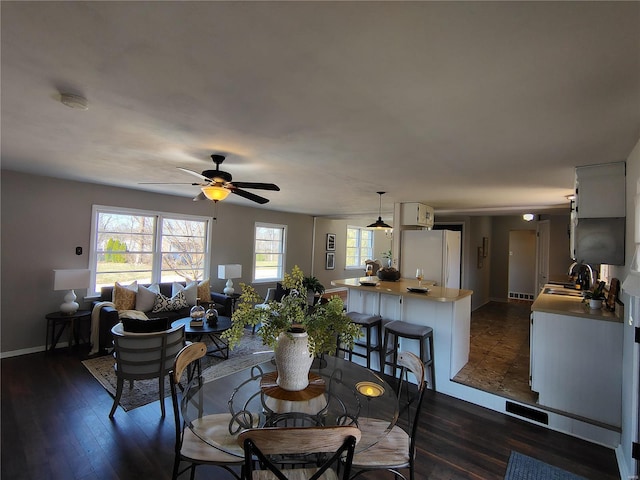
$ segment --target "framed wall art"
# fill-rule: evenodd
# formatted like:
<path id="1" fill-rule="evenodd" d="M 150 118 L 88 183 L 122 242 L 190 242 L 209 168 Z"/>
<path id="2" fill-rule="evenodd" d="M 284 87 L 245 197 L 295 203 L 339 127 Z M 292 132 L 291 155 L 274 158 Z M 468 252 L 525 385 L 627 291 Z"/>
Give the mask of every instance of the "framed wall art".
<path id="1" fill-rule="evenodd" d="M 330 233 L 329 232 L 326 236 L 326 250 L 329 251 L 335 251 L 336 247 L 336 234 Z"/>
<path id="2" fill-rule="evenodd" d="M 335 269 L 335 253 L 331 252 L 327 252 L 326 255 L 326 260 L 325 269 L 327 270 L 331 270 Z"/>

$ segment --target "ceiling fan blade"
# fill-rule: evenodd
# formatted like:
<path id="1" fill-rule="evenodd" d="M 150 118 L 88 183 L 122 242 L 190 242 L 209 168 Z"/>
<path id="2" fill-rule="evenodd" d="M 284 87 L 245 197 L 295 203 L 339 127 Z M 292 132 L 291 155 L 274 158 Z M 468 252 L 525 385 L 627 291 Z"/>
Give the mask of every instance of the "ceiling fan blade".
<path id="1" fill-rule="evenodd" d="M 209 182 L 210 182 L 210 179 L 194 171 L 180 167 L 176 167 L 180 170 L 184 172 L 192 175 L 197 177 L 202 180 Z"/>
<path id="2" fill-rule="evenodd" d="M 238 188 L 234 188 L 229 190 L 231 191 L 231 192 L 242 197 L 260 204 L 265 204 L 269 202 L 269 200 L 263 197 L 257 195 L 250 192 L 245 191 Z"/>
<path id="3" fill-rule="evenodd" d="M 205 200 L 207 199 L 203 192 L 200 192 L 198 195 L 193 198 L 193 201 L 198 201 Z"/>
<path id="4" fill-rule="evenodd" d="M 280 191 L 280 189 L 277 185 L 270 183 L 248 182 L 232 182 L 235 187 L 241 188 L 245 188 L 258 189 L 274 191 Z"/>
<path id="5" fill-rule="evenodd" d="M 193 186 L 197 185 L 201 185 L 202 184 L 191 182 L 138 182 L 138 184 L 159 185 L 189 185 Z"/>

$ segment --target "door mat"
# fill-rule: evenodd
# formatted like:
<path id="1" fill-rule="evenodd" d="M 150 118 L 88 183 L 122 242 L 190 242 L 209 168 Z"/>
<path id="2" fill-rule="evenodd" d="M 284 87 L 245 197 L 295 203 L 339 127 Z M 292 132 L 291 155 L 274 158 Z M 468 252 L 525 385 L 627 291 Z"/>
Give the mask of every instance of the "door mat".
<path id="1" fill-rule="evenodd" d="M 509 460 L 506 473 L 504 480 L 586 480 L 585 478 L 548 464 L 528 456 L 512 451 Z"/>
<path id="2" fill-rule="evenodd" d="M 227 360 L 217 357 L 205 356 L 201 361 L 203 376 L 207 381 L 222 377 L 267 361 L 273 357 L 273 352 L 269 352 L 269 347 L 263 345 L 261 337 L 247 330 L 239 344 L 230 352 Z M 125 381 L 122 395 L 119 403 L 124 410 L 128 411 L 158 400 L 158 379 L 134 380 L 133 389 L 129 389 L 129 382 Z M 84 366 L 112 397 L 116 396 L 117 380 L 114 368 L 115 361 L 112 355 L 100 356 L 82 361 Z M 165 379 L 165 396 L 171 396 L 168 375 Z M 209 345 L 210 341 L 207 337 L 205 342 Z"/>

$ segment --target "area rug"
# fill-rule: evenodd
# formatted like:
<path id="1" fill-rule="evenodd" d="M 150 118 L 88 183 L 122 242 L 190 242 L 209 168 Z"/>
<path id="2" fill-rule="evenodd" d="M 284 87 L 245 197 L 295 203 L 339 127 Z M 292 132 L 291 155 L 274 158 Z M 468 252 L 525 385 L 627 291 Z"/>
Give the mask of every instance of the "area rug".
<path id="1" fill-rule="evenodd" d="M 269 360 L 273 357 L 273 353 L 263 344 L 260 336 L 253 334 L 247 329 L 239 345 L 230 351 L 228 360 L 217 357 L 205 356 L 201 361 L 203 376 L 207 381 L 222 377 Z M 129 382 L 125 382 L 124 388 L 120 401 L 120 406 L 126 411 L 139 407 L 158 400 L 158 379 L 135 380 L 133 389 L 129 389 Z M 81 362 L 100 384 L 115 398 L 117 382 L 114 366 L 115 361 L 112 355 L 107 355 L 93 358 Z M 165 396 L 171 395 L 168 376 L 165 380 Z M 205 337 L 206 343 L 210 340 Z"/>
<path id="2" fill-rule="evenodd" d="M 566 471 L 525 455 L 512 451 L 509 460 L 506 473 L 504 480 L 586 480 L 585 478 Z"/>

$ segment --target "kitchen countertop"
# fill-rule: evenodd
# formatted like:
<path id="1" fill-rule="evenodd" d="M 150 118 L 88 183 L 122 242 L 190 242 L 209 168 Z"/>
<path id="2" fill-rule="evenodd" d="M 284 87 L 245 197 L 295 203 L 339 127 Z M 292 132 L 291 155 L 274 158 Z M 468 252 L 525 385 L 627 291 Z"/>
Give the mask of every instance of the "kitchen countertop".
<path id="1" fill-rule="evenodd" d="M 418 287 L 418 282 L 414 279 L 401 278 L 399 281 L 383 281 L 374 277 L 371 279 L 377 282 L 377 286 L 366 286 L 360 285 L 360 280 L 370 280 L 365 277 L 354 278 L 335 280 L 330 283 L 334 286 L 365 291 L 374 291 L 380 293 L 392 294 L 430 301 L 449 302 L 455 302 L 465 297 L 472 295 L 473 291 L 469 290 L 446 288 L 438 286 L 434 286 L 435 281 L 424 280 L 421 285 L 429 289 L 429 293 L 413 293 L 408 291 L 406 287 Z"/>
<path id="2" fill-rule="evenodd" d="M 598 320 L 622 323 L 622 319 L 618 318 L 614 313 L 603 308 L 594 310 L 590 309 L 587 303 L 583 303 L 581 297 L 559 295 L 540 293 L 530 309 L 535 312 L 542 312 L 580 317 Z M 558 289 L 558 285 L 546 285 L 545 288 L 548 287 Z"/>

